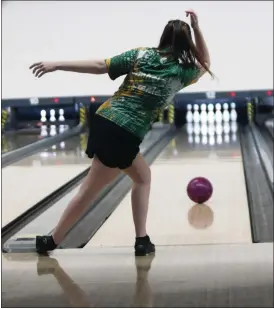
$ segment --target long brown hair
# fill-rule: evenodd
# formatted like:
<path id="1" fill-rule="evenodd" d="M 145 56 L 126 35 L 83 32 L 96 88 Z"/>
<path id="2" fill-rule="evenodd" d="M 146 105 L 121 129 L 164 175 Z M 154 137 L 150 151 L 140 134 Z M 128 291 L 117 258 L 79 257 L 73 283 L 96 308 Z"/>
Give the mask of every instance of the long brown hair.
<path id="1" fill-rule="evenodd" d="M 165 50 L 164 53 L 171 53 L 175 57 L 179 59 L 184 67 L 196 67 L 196 59 L 202 67 L 213 77 L 214 77 L 213 73 L 211 72 L 206 63 L 205 63 L 197 50 L 195 45 L 192 39 L 192 36 L 190 26 L 186 23 L 180 20 L 171 20 L 165 27 L 161 37 L 160 42 L 158 48 L 160 51 Z"/>

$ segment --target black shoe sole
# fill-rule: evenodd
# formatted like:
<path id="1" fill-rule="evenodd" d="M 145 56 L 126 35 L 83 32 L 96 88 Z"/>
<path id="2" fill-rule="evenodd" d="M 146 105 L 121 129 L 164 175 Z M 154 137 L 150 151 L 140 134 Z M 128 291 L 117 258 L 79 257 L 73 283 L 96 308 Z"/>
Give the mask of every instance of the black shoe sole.
<path id="1" fill-rule="evenodd" d="M 144 256 L 151 255 L 155 254 L 155 250 L 156 252 L 155 248 L 151 250 L 147 250 L 147 248 L 144 248 L 144 250 L 135 250 L 135 256 Z"/>

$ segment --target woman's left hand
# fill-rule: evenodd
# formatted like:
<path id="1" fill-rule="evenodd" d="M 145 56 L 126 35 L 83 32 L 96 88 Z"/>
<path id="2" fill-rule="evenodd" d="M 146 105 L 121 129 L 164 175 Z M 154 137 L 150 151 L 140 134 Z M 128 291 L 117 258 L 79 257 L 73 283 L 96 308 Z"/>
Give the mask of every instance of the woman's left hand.
<path id="1" fill-rule="evenodd" d="M 43 76 L 44 74 L 56 71 L 57 70 L 57 66 L 55 62 L 37 62 L 39 63 L 35 63 L 30 66 L 29 69 L 33 69 L 33 74 L 37 77 L 39 78 Z"/>

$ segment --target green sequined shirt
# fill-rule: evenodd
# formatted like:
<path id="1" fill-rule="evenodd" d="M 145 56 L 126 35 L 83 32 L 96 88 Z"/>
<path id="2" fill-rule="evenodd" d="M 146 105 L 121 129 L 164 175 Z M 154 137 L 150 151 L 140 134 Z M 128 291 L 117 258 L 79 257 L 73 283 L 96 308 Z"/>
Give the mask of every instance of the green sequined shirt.
<path id="1" fill-rule="evenodd" d="M 112 121 L 135 135 L 142 140 L 148 131 L 153 121 L 158 114 L 160 109 L 164 109 L 178 91 L 187 86 L 195 82 L 198 76 L 199 72 L 198 68 L 185 69 L 181 66 L 178 60 L 173 57 L 161 53 L 155 48 L 137 48 L 125 52 L 120 55 L 105 60 L 108 70 L 109 77 L 113 80 L 125 74 L 126 76 L 122 84 L 112 97 L 100 106 L 96 113 L 101 116 Z"/>

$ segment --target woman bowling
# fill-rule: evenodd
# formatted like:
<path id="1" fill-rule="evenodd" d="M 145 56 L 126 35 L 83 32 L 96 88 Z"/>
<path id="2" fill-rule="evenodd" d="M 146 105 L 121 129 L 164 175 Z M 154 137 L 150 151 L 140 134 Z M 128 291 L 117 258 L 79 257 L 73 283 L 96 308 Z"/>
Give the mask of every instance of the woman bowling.
<path id="1" fill-rule="evenodd" d="M 134 246 L 136 255 L 145 255 L 155 252 L 155 246 L 148 235 L 146 226 L 151 182 L 151 172 L 149 167 L 139 151 L 139 147 L 160 109 L 164 108 L 174 95 L 180 90 L 196 82 L 206 71 L 213 76 L 210 70 L 210 56 L 198 22 L 197 14 L 190 10 L 185 12 L 190 19 L 195 39 L 194 45 L 190 27 L 186 22 L 179 20 L 170 20 L 165 27 L 158 48 L 136 48 L 109 59 L 68 62 L 39 62 L 30 66 L 35 76 L 39 78 L 46 74 L 58 70 L 94 74 L 108 74 L 112 81 L 123 75 L 127 75 L 118 90 L 112 97 L 99 107 L 92 121 L 86 153 L 89 158 L 93 158 L 90 169 L 77 194 L 68 205 L 61 217 L 51 236 L 36 236 L 36 249 L 38 253 L 44 253 L 55 249 L 69 230 L 105 186 L 111 182 L 122 172 L 126 173 L 132 180 L 133 184 L 131 195 L 133 219 L 135 227 L 136 237 Z"/>

